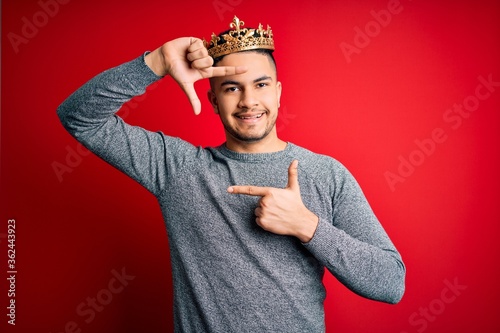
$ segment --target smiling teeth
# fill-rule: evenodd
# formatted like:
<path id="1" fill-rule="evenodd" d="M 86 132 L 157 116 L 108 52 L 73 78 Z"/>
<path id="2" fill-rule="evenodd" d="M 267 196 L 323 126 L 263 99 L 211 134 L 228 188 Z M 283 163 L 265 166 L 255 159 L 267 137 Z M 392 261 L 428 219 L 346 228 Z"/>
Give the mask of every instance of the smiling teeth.
<path id="1" fill-rule="evenodd" d="M 253 117 L 247 117 L 239 116 L 240 119 L 256 119 L 262 117 L 263 114 L 259 114 L 261 115 L 251 116 Z"/>

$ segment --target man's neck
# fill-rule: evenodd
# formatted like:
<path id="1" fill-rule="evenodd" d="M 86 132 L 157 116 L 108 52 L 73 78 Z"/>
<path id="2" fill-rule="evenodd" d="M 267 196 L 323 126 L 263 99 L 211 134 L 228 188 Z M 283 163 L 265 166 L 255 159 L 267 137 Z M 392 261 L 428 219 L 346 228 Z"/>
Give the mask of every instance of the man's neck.
<path id="1" fill-rule="evenodd" d="M 281 151 L 285 149 L 287 145 L 287 143 L 277 137 L 267 137 L 261 140 L 257 141 L 248 142 L 237 140 L 233 138 L 226 137 L 226 148 L 232 151 L 240 153 L 269 153 Z"/>

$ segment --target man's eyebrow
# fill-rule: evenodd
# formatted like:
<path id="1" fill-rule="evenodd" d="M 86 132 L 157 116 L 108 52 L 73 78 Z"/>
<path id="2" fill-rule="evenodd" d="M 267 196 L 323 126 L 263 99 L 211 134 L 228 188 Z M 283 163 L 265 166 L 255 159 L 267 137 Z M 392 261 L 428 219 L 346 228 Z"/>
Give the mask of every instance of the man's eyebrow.
<path id="1" fill-rule="evenodd" d="M 258 78 L 253 81 L 253 83 L 257 83 L 261 81 L 270 80 L 271 80 L 273 79 L 269 76 L 265 75 L 263 76 Z"/>
<path id="2" fill-rule="evenodd" d="M 241 85 L 241 82 L 236 81 L 232 80 L 226 80 L 222 82 L 220 86 L 222 87 L 228 85 Z M 267 80 L 272 80 L 272 77 L 265 75 L 253 80 L 253 83 L 256 83 Z"/>
<path id="3" fill-rule="evenodd" d="M 223 87 L 221 86 L 230 85 L 240 85 L 241 83 L 237 81 L 230 80 L 226 80 L 222 82 L 220 86 Z"/>

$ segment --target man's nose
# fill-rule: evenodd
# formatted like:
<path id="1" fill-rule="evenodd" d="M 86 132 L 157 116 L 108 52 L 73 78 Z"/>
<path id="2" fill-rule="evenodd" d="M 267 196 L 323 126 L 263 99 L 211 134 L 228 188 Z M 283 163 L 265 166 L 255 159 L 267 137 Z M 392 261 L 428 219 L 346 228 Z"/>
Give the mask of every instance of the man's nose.
<path id="1" fill-rule="evenodd" d="M 258 100 L 256 97 L 256 93 L 251 90 L 246 90 L 241 94 L 241 98 L 238 105 L 239 108 L 244 108 L 251 109 L 256 106 L 258 105 Z"/>

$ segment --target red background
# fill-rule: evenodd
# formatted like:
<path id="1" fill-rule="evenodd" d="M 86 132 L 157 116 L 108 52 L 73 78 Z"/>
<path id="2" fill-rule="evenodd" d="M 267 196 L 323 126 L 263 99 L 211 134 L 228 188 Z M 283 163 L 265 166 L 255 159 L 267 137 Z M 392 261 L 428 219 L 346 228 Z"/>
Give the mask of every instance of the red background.
<path id="1" fill-rule="evenodd" d="M 211 33 L 225 30 L 235 13 L 249 25 L 270 24 L 276 37 L 279 76 L 284 88 L 278 125 L 281 138 L 336 158 L 348 167 L 360 183 L 373 208 L 402 255 L 407 266 L 407 291 L 402 301 L 396 306 L 369 301 L 352 294 L 329 274 L 324 278 L 328 293 L 326 305 L 327 332 L 498 332 L 499 262 L 498 232 L 500 228 L 498 209 L 500 86 L 458 125 L 443 118 L 448 109 L 474 95 L 481 76 L 500 82 L 500 5 L 495 1 L 446 1 L 402 0 L 385 28 L 373 23 L 372 11 L 388 10 L 388 1 L 305 1 L 259 2 L 246 0 L 182 1 L 65 1 L 52 16 L 40 14 L 43 8 L 39 1 L 2 1 L 0 297 L 0 325 L 2 332 L 81 332 L 172 332 L 172 291 L 166 232 L 156 201 L 146 190 L 85 150 L 70 158 L 71 151 L 79 151 L 76 141 L 63 130 L 54 110 L 69 94 L 99 72 L 133 59 L 171 39 L 186 35 L 209 38 Z M 185 96 L 171 80 L 165 79 L 140 100 L 124 107 L 127 122 L 181 137 L 197 145 L 217 145 L 224 141 L 222 127 L 205 98 L 208 82 L 199 82 L 196 87 L 203 102 L 203 114 L 195 117 Z M 16 256 L 18 273 L 16 283 L 16 327 L 7 325 L 7 219 L 16 219 Z M 88 322 L 76 310 L 88 298 L 105 295 L 113 270 L 122 271 L 135 278 Z M 420 152 L 415 140 L 428 140 L 439 127 L 447 138 L 426 155 Z M 386 171 L 397 175 L 401 157 L 419 164 L 412 170 L 400 171 L 405 182 L 387 183 Z M 341 48 L 343 42 L 354 46 L 358 41 L 358 52 L 346 57 Z M 369 29 L 369 40 L 355 39 L 357 29 Z M 27 33 L 26 22 L 37 22 L 36 32 Z M 66 171 L 58 176 L 53 165 L 66 165 Z M 26 39 L 17 45 L 11 41 L 13 34 Z M 467 287 L 453 291 L 449 289 L 449 283 Z"/>

